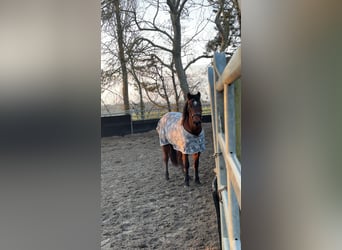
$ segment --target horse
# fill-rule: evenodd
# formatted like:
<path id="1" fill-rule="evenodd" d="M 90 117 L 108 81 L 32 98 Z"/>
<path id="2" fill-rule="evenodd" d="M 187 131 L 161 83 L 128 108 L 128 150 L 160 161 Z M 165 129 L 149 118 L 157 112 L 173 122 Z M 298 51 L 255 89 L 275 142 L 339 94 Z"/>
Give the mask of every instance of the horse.
<path id="1" fill-rule="evenodd" d="M 159 135 L 160 145 L 162 149 L 163 161 L 165 168 L 165 176 L 166 180 L 169 180 L 168 162 L 170 158 L 173 165 L 177 166 L 181 165 L 183 169 L 185 186 L 189 186 L 189 161 L 188 156 L 192 154 L 193 161 L 193 165 L 195 172 L 195 183 L 200 184 L 198 169 L 199 167 L 199 159 L 200 155 L 205 149 L 205 140 L 204 131 L 202 128 L 202 107 L 200 99 L 200 91 L 195 95 L 187 93 L 186 101 L 183 109 L 183 113 L 177 112 L 169 112 L 162 116 L 159 121 L 156 129 Z"/>

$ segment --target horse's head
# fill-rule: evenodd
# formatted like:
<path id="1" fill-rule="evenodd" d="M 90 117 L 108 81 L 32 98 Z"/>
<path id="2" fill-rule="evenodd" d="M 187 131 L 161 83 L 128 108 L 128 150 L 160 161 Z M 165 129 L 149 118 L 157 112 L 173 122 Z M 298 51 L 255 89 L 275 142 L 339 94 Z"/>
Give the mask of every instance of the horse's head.
<path id="1" fill-rule="evenodd" d="M 193 95 L 189 93 L 187 94 L 187 98 L 186 103 L 184 107 L 183 115 L 184 119 L 188 118 L 189 124 L 189 126 L 193 127 L 194 126 L 198 128 L 201 128 L 202 116 L 202 107 L 200 99 L 200 92 L 199 92 L 195 95 Z"/>

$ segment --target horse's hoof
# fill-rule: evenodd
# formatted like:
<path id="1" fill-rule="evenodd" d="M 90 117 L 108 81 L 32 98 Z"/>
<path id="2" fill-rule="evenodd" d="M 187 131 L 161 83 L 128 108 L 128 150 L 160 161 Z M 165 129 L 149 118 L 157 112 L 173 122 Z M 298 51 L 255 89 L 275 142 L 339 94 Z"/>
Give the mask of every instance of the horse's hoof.
<path id="1" fill-rule="evenodd" d="M 167 176 L 166 174 L 165 179 L 168 180 L 170 179 L 168 174 Z"/>
<path id="2" fill-rule="evenodd" d="M 187 187 L 189 187 L 189 180 L 185 180 L 184 185 Z"/>
<path id="3" fill-rule="evenodd" d="M 200 180 L 199 179 L 195 179 L 195 183 L 199 185 L 201 184 Z"/>

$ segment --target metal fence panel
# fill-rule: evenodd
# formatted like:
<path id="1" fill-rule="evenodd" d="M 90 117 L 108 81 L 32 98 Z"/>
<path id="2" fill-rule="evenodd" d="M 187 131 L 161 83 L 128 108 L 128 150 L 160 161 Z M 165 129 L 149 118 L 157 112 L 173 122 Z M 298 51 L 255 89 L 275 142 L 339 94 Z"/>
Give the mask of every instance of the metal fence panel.
<path id="1" fill-rule="evenodd" d="M 222 249 L 241 249 L 240 230 L 241 189 L 241 166 L 237 156 L 236 144 L 236 124 L 241 124 L 236 122 L 235 91 L 234 83 L 228 82 L 227 77 L 236 81 L 236 76 L 241 73 L 234 71 L 234 76 L 230 75 L 227 69 L 232 68 L 236 69 L 240 67 L 235 60 L 233 65 L 226 65 L 226 58 L 224 53 L 215 53 L 213 61 L 213 67 L 209 67 L 208 72 L 211 106 L 213 134 L 215 160 L 218 190 L 220 201 L 220 213 L 221 239 Z M 240 48 L 237 53 L 241 53 Z"/>

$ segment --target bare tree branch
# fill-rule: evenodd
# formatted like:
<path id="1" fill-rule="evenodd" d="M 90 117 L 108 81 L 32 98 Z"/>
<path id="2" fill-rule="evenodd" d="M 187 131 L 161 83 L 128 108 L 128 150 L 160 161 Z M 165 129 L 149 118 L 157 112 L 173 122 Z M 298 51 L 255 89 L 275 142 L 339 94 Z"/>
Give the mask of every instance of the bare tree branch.
<path id="1" fill-rule="evenodd" d="M 146 21 L 142 21 L 142 23 L 153 26 L 152 27 L 152 28 L 141 27 L 140 23 L 138 22 L 136 12 L 132 12 L 133 14 L 135 23 L 139 30 L 142 31 L 158 32 L 163 35 L 165 35 L 168 39 L 172 40 L 173 39 L 171 35 L 167 32 L 159 28 L 156 24 L 156 20 L 159 13 L 159 0 L 157 2 L 157 9 L 153 18 L 153 22 Z"/>
<path id="2" fill-rule="evenodd" d="M 160 49 L 168 52 L 170 53 L 174 52 L 172 50 L 163 46 L 156 44 L 152 41 L 150 39 L 143 37 L 141 37 L 136 40 L 138 40 L 145 41 L 149 43 L 153 46 Z"/>
<path id="3" fill-rule="evenodd" d="M 183 10 L 185 5 L 188 1 L 189 0 L 183 0 L 181 4 L 180 3 L 179 12 L 181 14 Z"/>
<path id="4" fill-rule="evenodd" d="M 211 58 L 214 56 L 210 55 L 204 55 L 206 54 L 199 56 L 195 58 L 188 63 L 184 69 L 185 71 L 194 63 L 203 58 Z"/>

